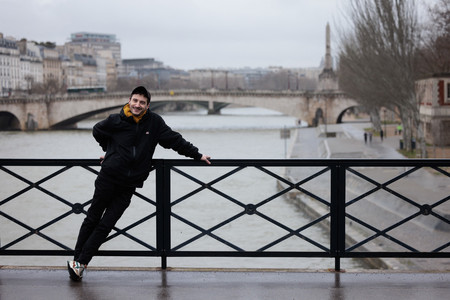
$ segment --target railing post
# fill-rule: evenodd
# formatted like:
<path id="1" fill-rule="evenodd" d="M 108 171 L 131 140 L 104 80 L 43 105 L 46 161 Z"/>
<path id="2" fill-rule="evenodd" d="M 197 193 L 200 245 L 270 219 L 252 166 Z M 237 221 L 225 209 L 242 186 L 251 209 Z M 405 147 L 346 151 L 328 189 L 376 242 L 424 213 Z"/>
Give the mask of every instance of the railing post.
<path id="1" fill-rule="evenodd" d="M 346 190 L 345 167 L 340 164 L 330 166 L 331 170 L 331 203 L 330 212 L 331 216 L 330 241 L 330 250 L 335 258 L 335 271 L 341 271 L 340 262 L 341 254 L 345 252 L 345 194 Z"/>
<path id="2" fill-rule="evenodd" d="M 161 257 L 161 269 L 167 269 L 167 252 L 170 248 L 170 184 L 170 167 L 165 164 L 164 160 L 155 160 L 156 174 L 156 221 L 157 243 L 157 250 Z"/>

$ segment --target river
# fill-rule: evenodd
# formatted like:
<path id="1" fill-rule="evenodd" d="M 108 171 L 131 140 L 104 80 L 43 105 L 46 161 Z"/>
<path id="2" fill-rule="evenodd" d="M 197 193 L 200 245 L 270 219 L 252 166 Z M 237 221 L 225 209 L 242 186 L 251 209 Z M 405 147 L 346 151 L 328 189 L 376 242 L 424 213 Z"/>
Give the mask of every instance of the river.
<path id="1" fill-rule="evenodd" d="M 296 122 L 295 118 L 260 108 L 225 108 L 220 115 L 207 115 L 205 111 L 163 114 L 166 123 L 199 148 L 202 153 L 210 155 L 213 159 L 276 159 L 285 158 L 292 144 Z M 79 130 L 24 132 L 0 132 L 0 158 L 97 158 L 104 153 L 92 137 L 91 129 L 96 120 L 88 120 L 78 124 Z M 181 219 L 172 218 L 172 246 L 178 246 L 200 232 L 179 220 L 188 219 L 206 230 L 239 212 L 240 208 L 216 194 L 205 191 L 197 196 L 174 206 L 172 211 Z M 168 267 L 289 268 L 327 269 L 334 267 L 334 259 L 328 258 L 185 258 L 168 258 Z M 255 215 L 246 215 L 213 232 L 218 236 L 246 250 L 255 250 L 287 234 L 284 230 Z M 247 169 L 234 176 L 214 186 L 245 203 L 257 203 L 276 193 L 276 179 L 256 169 Z M 38 204 L 30 204 L 29 198 L 25 196 L 0 207 L 7 213 L 14 214 L 35 228 L 45 222 L 47 214 L 55 217 L 67 211 L 67 206 L 55 205 L 53 200 L 43 200 Z M 58 190 L 58 195 L 75 202 L 85 202 L 92 196 L 94 176 L 74 172 L 75 178 L 65 179 L 66 174 L 47 187 Z M 292 228 L 299 228 L 310 221 L 303 213 L 280 196 L 261 208 L 260 212 Z M 73 248 L 83 215 L 74 215 L 57 223 L 57 233 L 51 233 L 52 228 L 48 228 L 48 233 Z M 95 257 L 91 263 L 95 266 L 120 266 L 147 267 L 159 266 L 159 258 Z M 133 196 L 132 204 L 117 225 L 121 229 L 154 211 L 153 207 Z M 60 265 L 67 258 L 57 257 L 0 257 L 0 265 Z M 291 237 L 268 250 L 281 251 L 293 251 L 298 250 L 321 251 L 316 247 L 297 237 Z M 214 250 L 231 251 L 229 247 L 210 237 L 204 237 L 179 250 Z M 0 216 L 0 242 L 5 246 L 15 235 L 27 232 Z M 155 242 L 153 219 L 129 231 L 154 246 Z M 127 238 L 121 236 L 105 243 L 101 248 L 110 250 L 143 248 Z M 199 186 L 190 181 L 174 174 L 173 179 L 176 183 L 172 198 L 180 197 Z M 329 240 L 320 227 L 314 226 L 302 233 L 328 248 Z M 36 236 L 14 245 L 13 249 L 28 248 L 43 249 L 49 244 Z M 218 168 L 199 168 L 192 172 L 201 180 L 206 182 L 218 176 L 217 172 L 227 172 Z M 154 200 L 154 178 L 152 174 L 139 192 Z M 3 188 L 4 182 L 11 179 L 4 174 L 0 174 L 3 191 L 0 195 L 0 200 L 20 186 L 12 182 Z M 153 158 L 180 158 L 175 152 L 158 147 Z M 342 259 L 341 266 L 345 268 L 361 268 L 361 264 L 351 259 Z M 290 138 L 283 140 L 280 136 L 280 130 L 290 129 Z M 271 171 L 282 174 L 282 168 L 272 168 Z M 27 176 L 41 178 L 30 171 Z"/>

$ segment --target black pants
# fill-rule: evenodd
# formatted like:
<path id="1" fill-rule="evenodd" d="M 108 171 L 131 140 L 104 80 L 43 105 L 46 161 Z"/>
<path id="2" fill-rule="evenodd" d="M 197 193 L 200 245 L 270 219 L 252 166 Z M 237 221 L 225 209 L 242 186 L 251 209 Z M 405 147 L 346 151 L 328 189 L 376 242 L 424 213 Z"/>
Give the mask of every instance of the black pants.
<path id="1" fill-rule="evenodd" d="M 109 234 L 130 203 L 131 198 L 135 190 L 135 187 L 129 187 L 121 186 L 109 180 L 104 175 L 100 174 L 95 181 L 95 190 L 92 203 L 82 224 L 79 233 L 75 248 L 74 260 L 82 264 L 88 264 L 96 253 L 101 245 L 106 239 Z"/>

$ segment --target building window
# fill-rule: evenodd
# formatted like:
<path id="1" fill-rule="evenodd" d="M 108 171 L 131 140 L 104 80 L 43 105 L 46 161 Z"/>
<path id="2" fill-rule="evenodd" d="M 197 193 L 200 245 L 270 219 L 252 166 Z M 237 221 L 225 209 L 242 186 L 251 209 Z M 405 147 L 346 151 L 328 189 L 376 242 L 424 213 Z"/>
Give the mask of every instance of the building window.
<path id="1" fill-rule="evenodd" d="M 447 82 L 447 89 L 446 89 L 447 91 L 445 101 L 446 103 L 450 103 L 450 82 Z"/>

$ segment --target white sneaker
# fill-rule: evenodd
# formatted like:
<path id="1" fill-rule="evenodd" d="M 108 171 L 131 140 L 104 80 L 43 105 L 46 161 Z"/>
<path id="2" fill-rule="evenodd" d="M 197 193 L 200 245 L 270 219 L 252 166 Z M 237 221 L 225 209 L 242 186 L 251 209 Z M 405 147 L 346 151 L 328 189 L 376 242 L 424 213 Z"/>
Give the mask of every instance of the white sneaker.
<path id="1" fill-rule="evenodd" d="M 67 261 L 67 264 L 70 278 L 75 281 L 79 281 L 82 279 L 84 271 L 85 271 L 86 267 L 87 266 L 79 263 L 80 262 L 72 261 Z"/>

